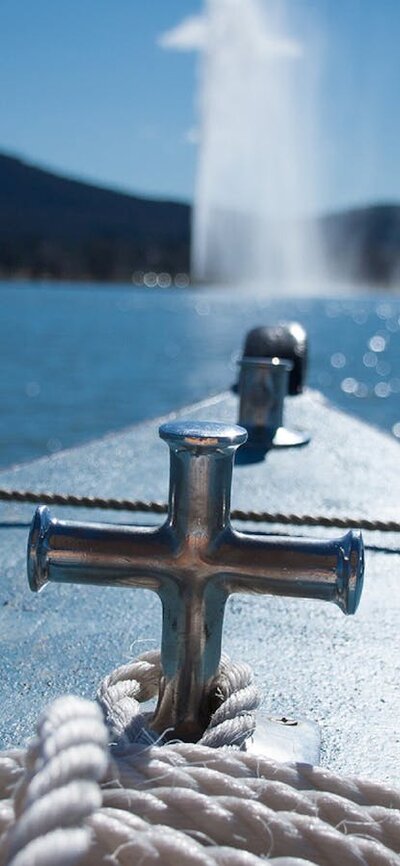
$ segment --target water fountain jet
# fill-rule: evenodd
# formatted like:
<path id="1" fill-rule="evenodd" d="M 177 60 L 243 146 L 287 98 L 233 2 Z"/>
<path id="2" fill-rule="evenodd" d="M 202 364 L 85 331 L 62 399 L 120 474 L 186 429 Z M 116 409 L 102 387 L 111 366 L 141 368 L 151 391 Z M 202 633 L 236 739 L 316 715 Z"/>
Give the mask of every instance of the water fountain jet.
<path id="1" fill-rule="evenodd" d="M 202 53 L 200 83 L 200 110 L 201 116 L 199 158 L 192 233 L 192 276 L 200 282 L 268 284 L 290 292 L 309 283 L 319 272 L 319 259 L 312 220 L 303 218 L 311 213 L 314 205 L 315 173 L 314 121 L 315 69 L 309 45 L 305 46 L 289 33 L 287 3 L 276 0 L 206 0 L 206 43 Z"/>

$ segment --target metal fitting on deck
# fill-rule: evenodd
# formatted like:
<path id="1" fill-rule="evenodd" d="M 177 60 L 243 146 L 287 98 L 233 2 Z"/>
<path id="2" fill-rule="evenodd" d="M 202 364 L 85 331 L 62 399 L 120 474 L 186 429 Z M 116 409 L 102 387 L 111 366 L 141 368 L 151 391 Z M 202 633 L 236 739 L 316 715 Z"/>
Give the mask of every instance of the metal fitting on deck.
<path id="1" fill-rule="evenodd" d="M 161 655 L 163 673 L 158 704 L 151 726 L 161 735 L 168 729 L 169 737 L 193 741 L 201 736 L 209 721 L 208 691 L 219 666 L 225 605 L 230 593 L 244 593 L 302 597 L 334 602 L 345 613 L 355 613 L 361 593 L 364 567 L 362 538 L 358 533 L 350 532 L 338 539 L 322 540 L 239 532 L 232 528 L 230 521 L 231 482 L 235 450 L 248 438 L 242 427 L 209 422 L 181 421 L 162 424 L 160 434 L 170 448 L 169 512 L 166 522 L 157 528 L 53 520 L 45 507 L 39 508 L 33 522 L 28 544 L 28 570 L 31 589 L 38 591 L 49 581 L 151 589 L 159 595 L 163 608 Z"/>
<path id="2" fill-rule="evenodd" d="M 310 438 L 308 434 L 298 430 L 291 430 L 284 426 L 284 401 L 286 396 L 301 393 L 303 389 L 307 362 L 307 336 L 302 326 L 296 323 L 291 323 L 269 328 L 265 327 L 256 328 L 248 333 L 245 342 L 243 357 L 239 363 L 240 371 L 238 388 L 240 401 L 239 422 L 248 431 L 248 446 L 267 450 L 271 448 L 297 446 L 306 444 Z"/>

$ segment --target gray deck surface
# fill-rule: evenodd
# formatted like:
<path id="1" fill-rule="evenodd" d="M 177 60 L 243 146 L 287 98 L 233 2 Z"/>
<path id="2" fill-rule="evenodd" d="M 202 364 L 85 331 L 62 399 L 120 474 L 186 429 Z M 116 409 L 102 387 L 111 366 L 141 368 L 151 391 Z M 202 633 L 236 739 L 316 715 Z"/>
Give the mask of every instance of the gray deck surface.
<path id="1" fill-rule="evenodd" d="M 379 549 L 367 550 L 365 590 L 357 616 L 345 618 L 335 606 L 315 601 L 237 596 L 228 602 L 224 633 L 224 650 L 234 658 L 246 660 L 253 666 L 266 711 L 274 716 L 306 717 L 321 723 L 323 743 L 322 762 L 334 769 L 400 782 L 400 537 L 394 534 L 364 533 L 366 544 Z M 32 732 L 41 706 L 60 693 L 73 692 L 92 697 L 103 674 L 143 651 L 160 645 L 161 611 L 158 599 L 149 591 L 50 585 L 40 595 L 31 594 L 26 583 L 25 550 L 32 505 L 1 505 L 0 522 L 1 698 L 0 747 L 22 744 Z M 235 466 L 232 506 L 238 508 L 399 520 L 400 495 L 399 446 L 392 438 L 331 407 L 315 391 L 287 402 L 286 423 L 311 431 L 312 443 L 306 448 L 271 452 L 263 462 Z M 158 419 L 84 446 L 0 473 L 0 487 L 166 500 L 168 481 L 168 451 L 157 435 Z M 206 420 L 236 420 L 237 398 L 224 394 L 178 413 L 180 417 L 197 417 Z M 55 507 L 52 514 L 80 519 L 138 523 L 158 522 L 159 518 Z M 293 534 L 340 535 L 341 531 L 300 529 L 290 530 Z M 257 527 L 257 531 L 271 532 L 271 527 Z"/>

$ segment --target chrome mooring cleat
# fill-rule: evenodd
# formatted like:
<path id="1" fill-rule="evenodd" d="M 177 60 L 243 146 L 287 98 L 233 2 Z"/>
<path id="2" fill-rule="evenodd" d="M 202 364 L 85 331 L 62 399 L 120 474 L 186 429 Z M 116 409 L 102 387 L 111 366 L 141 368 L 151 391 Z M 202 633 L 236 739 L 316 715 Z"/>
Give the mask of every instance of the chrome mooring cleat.
<path id="1" fill-rule="evenodd" d="M 304 389 L 308 363 L 308 340 L 306 331 L 299 322 L 283 322 L 277 325 L 269 326 L 260 326 L 252 329 L 246 335 L 243 353 L 243 357 L 269 358 L 276 357 L 290 361 L 292 365 L 288 385 L 288 395 L 295 396 L 302 393 Z"/>
<path id="2" fill-rule="evenodd" d="M 290 323 L 271 327 L 261 327 L 251 330 L 246 337 L 242 359 L 239 363 L 240 371 L 238 388 L 240 397 L 239 424 L 245 427 L 248 432 L 248 446 L 266 451 L 272 448 L 300 446 L 308 443 L 310 438 L 308 434 L 298 430 L 291 430 L 284 426 L 284 400 L 288 394 L 293 396 L 303 391 L 307 362 L 307 335 L 299 323 Z"/>
<path id="3" fill-rule="evenodd" d="M 232 473 L 235 450 L 248 438 L 242 427 L 193 421 L 167 423 L 160 426 L 160 436 L 168 443 L 170 452 L 169 516 L 160 528 L 52 520 L 46 507 L 39 508 L 33 520 L 28 543 L 28 571 L 31 590 L 38 591 L 49 581 L 152 589 L 159 595 L 163 608 L 161 655 L 163 673 L 158 704 L 152 723 L 153 730 L 161 734 L 168 729 L 169 737 L 195 741 L 201 736 L 209 721 L 207 690 L 219 666 L 225 603 L 231 593 L 251 593 L 310 598 L 334 602 L 347 614 L 355 613 L 361 595 L 364 568 L 362 539 L 359 533 L 351 532 L 337 539 L 325 541 L 292 537 L 275 537 L 236 531 L 230 525 L 230 502 Z"/>

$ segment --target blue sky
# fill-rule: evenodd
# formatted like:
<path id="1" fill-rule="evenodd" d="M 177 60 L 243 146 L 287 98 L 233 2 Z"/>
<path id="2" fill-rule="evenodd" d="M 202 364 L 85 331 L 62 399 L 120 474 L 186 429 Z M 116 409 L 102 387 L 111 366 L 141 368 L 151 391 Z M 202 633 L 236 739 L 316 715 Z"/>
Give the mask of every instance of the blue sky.
<path id="1" fill-rule="evenodd" d="M 196 159 L 196 83 L 199 52 L 193 49 L 198 38 L 203 3 L 195 0 L 0 0 L 0 151 L 14 153 L 68 174 L 140 193 L 190 200 L 193 193 Z M 400 201 L 399 141 L 400 137 L 399 87 L 400 79 L 400 0 L 289 0 L 291 37 L 307 47 L 307 33 L 312 31 L 318 42 L 319 119 L 320 135 L 318 158 L 323 168 L 317 207 L 323 210 L 371 201 Z M 191 16 L 196 18 L 183 27 L 181 22 Z"/>

